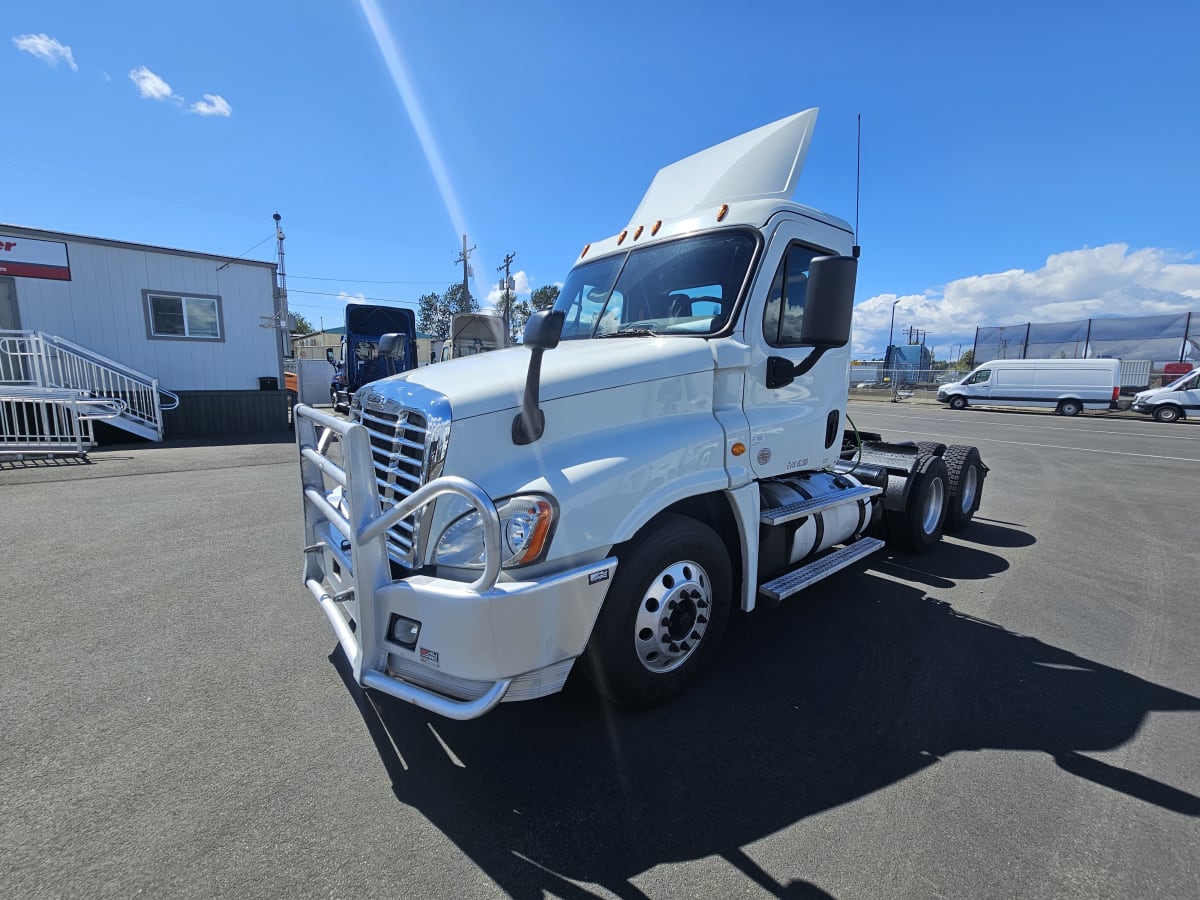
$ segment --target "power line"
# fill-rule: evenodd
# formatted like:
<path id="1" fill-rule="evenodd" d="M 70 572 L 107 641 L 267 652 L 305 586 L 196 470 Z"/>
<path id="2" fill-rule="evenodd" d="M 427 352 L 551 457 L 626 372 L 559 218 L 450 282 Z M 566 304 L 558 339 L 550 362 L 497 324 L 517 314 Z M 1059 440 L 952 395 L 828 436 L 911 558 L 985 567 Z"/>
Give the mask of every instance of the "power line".
<path id="1" fill-rule="evenodd" d="M 313 291 L 294 288 L 290 288 L 288 292 L 333 297 L 346 297 L 352 301 L 366 301 L 401 304 L 416 307 L 418 306 L 417 301 L 392 299 L 388 298 L 368 297 L 357 295 L 350 295 L 345 292 L 333 292 Z"/>
<path id="2" fill-rule="evenodd" d="M 385 284 L 404 285 L 421 285 L 442 284 L 445 280 L 433 281 L 404 281 L 361 279 L 357 279 L 321 276 L 309 276 L 289 275 L 293 279 L 343 282 L 350 283 Z"/>
<path id="3" fill-rule="evenodd" d="M 244 257 L 258 247 L 277 236 L 273 233 L 268 236 L 250 248 L 244 251 L 236 257 L 227 258 L 227 261 L 217 268 L 217 272 L 225 268 L 232 262 Z"/>

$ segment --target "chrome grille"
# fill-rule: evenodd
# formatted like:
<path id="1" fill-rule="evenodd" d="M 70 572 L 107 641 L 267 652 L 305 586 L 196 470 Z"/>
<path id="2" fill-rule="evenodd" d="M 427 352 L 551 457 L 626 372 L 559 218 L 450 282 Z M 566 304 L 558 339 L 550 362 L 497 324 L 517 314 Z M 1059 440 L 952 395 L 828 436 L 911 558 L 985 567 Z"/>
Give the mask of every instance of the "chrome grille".
<path id="1" fill-rule="evenodd" d="M 357 419 L 368 429 L 377 484 L 383 510 L 390 509 L 420 487 L 426 475 L 427 420 L 419 411 L 402 408 L 397 412 L 367 408 L 355 410 Z M 400 522 L 386 533 L 389 557 L 408 568 L 415 568 L 414 555 L 420 510 Z"/>

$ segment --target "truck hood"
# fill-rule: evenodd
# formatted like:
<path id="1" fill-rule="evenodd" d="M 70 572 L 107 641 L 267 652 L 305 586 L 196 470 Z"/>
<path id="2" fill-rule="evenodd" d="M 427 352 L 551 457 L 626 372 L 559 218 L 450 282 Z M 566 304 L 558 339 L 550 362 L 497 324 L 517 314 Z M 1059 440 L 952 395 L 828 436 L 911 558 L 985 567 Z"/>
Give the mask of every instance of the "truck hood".
<path id="1" fill-rule="evenodd" d="M 539 397 L 542 403 L 596 391 L 602 391 L 639 382 L 651 382 L 714 369 L 714 358 L 706 340 L 691 338 L 628 337 L 607 339 L 565 341 L 543 355 Z M 521 407 L 531 351 L 521 346 L 431 365 L 377 382 L 372 389 L 386 395 L 405 382 L 420 385 L 448 397 L 455 420 Z"/>

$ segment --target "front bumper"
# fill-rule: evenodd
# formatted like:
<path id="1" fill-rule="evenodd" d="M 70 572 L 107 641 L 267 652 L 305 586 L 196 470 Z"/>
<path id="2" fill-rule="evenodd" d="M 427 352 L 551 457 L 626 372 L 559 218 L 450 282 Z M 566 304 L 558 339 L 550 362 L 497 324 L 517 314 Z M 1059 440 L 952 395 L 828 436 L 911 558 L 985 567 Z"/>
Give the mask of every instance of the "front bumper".
<path id="1" fill-rule="evenodd" d="M 560 690 L 576 658 L 583 652 L 617 565 L 613 557 L 530 581 L 499 581 L 499 520 L 490 499 L 477 486 L 461 478 L 443 477 L 426 484 L 386 513 L 381 508 L 366 428 L 299 405 L 295 417 L 305 498 L 306 586 L 332 625 L 359 684 L 452 718 L 470 719 L 484 714 L 502 700 L 530 699 Z M 393 579 L 383 533 L 395 522 L 441 495 L 459 494 L 476 508 L 484 524 L 487 561 L 483 573 L 472 584 L 422 575 Z M 402 643 L 392 631 L 397 618 L 420 625 L 414 641 Z M 328 451 L 334 434 L 341 438 L 342 466 L 329 459 Z M 335 506 L 329 502 L 330 482 L 342 488 L 345 505 Z"/>

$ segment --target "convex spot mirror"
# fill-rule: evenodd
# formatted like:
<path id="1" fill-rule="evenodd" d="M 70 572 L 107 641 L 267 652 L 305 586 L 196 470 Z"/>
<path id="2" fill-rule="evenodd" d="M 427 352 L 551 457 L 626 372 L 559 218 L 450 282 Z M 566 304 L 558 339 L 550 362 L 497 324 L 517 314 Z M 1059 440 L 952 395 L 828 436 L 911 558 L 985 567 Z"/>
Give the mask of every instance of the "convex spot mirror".
<path id="1" fill-rule="evenodd" d="M 846 256 L 813 257 L 810 264 L 806 297 L 799 341 L 802 345 L 830 349 L 846 346 L 850 339 L 858 259 Z"/>
<path id="2" fill-rule="evenodd" d="M 381 336 L 378 346 L 378 351 L 381 356 L 392 357 L 402 361 L 405 359 L 407 348 L 407 342 L 404 335 L 399 333 L 389 333 Z"/>

